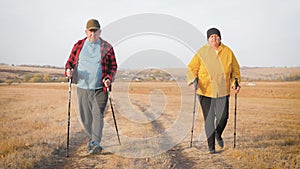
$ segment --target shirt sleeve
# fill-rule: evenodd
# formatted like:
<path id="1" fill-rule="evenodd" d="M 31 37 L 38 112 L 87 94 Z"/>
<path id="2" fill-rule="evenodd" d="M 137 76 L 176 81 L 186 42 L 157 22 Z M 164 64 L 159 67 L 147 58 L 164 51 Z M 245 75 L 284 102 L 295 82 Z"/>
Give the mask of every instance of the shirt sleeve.
<path id="1" fill-rule="evenodd" d="M 72 49 L 68 59 L 65 65 L 65 76 L 66 74 L 66 70 L 69 69 L 74 69 L 76 65 L 76 55 L 78 51 L 78 49 L 80 45 L 80 41 L 79 41 L 75 44 L 74 45 Z"/>
<path id="2" fill-rule="evenodd" d="M 232 60 L 232 70 L 231 74 L 232 82 L 232 86 L 236 85 L 235 84 L 235 78 L 239 79 L 238 80 L 239 85 L 241 81 L 240 71 L 240 67 L 234 54 L 233 53 Z"/>
<path id="3" fill-rule="evenodd" d="M 188 65 L 188 70 L 186 75 L 186 79 L 189 85 L 191 83 L 196 79 L 194 78 L 198 78 L 198 73 L 200 66 L 201 62 L 200 64 L 200 59 L 198 55 L 198 53 L 196 53 L 193 57 L 189 64 Z"/>
<path id="4" fill-rule="evenodd" d="M 111 48 L 108 53 L 109 53 L 109 64 L 108 64 L 109 66 L 108 71 L 109 69 L 108 78 L 112 81 L 114 81 L 114 77 L 115 77 L 117 70 L 117 66 L 118 68 L 117 64 L 114 51 L 113 48 Z"/>

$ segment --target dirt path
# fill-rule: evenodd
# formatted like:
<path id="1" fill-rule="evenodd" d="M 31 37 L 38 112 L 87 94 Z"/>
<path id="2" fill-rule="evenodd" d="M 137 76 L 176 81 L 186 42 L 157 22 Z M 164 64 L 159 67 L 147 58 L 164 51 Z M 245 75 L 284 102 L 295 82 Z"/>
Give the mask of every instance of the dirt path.
<path id="1" fill-rule="evenodd" d="M 200 141 L 195 137 L 199 137 L 200 127 L 195 128 L 194 146 L 191 148 L 189 147 L 191 120 L 191 114 L 180 113 L 176 105 L 177 103 L 174 104 L 174 98 L 169 98 L 169 102 L 162 108 L 160 103 L 164 102 L 164 98 L 158 99 L 156 93 L 147 100 L 148 96 L 141 94 L 135 94 L 131 95 L 131 107 L 124 104 L 126 96 L 118 95 L 114 105 L 122 144 L 118 145 L 117 139 L 111 114 L 109 107 L 105 117 L 105 126 L 102 144 L 104 151 L 99 155 L 89 155 L 86 149 L 87 139 L 83 131 L 71 135 L 70 157 L 66 158 L 64 149 L 57 150 L 53 152 L 50 158 L 42 160 L 36 167 L 39 168 L 128 168 L 180 168 L 184 169 L 189 168 L 232 168 L 232 166 L 226 162 L 223 155 L 223 150 L 213 155 L 207 153 L 207 148 L 206 143 Z M 132 111 L 133 108 L 138 115 L 139 119 L 132 119 L 130 114 L 120 114 L 120 111 Z M 72 128 L 79 128 L 81 127 L 76 117 L 72 117 Z M 187 104 L 191 101 L 186 98 L 183 104 Z M 195 123 L 201 124 L 201 118 Z M 178 141 L 176 137 L 182 137 Z M 201 138 L 204 139 L 203 132 Z M 164 112 L 156 112 L 161 110 Z M 176 130 L 180 131 L 177 134 Z"/>

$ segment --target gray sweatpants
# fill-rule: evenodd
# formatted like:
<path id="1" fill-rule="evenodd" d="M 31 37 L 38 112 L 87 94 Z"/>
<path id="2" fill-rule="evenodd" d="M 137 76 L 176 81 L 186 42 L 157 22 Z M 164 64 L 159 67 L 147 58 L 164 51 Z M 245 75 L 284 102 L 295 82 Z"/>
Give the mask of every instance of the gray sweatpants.
<path id="1" fill-rule="evenodd" d="M 101 142 L 104 120 L 103 122 L 105 108 L 107 103 L 108 97 L 106 93 L 104 93 L 103 89 L 91 90 L 77 88 L 77 92 L 79 108 L 80 117 L 85 131 L 89 138 L 93 141 Z"/>

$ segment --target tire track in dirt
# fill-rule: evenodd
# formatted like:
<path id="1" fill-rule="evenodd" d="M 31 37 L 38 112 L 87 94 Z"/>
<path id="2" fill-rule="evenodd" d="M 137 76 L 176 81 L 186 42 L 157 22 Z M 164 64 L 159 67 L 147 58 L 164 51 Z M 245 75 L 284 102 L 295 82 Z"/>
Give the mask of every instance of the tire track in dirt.
<path id="1" fill-rule="evenodd" d="M 164 153 L 157 156 L 166 156 L 167 160 L 169 161 L 169 165 L 168 168 L 182 168 L 186 169 L 187 168 L 191 168 L 193 165 L 193 161 L 186 157 L 181 153 L 181 148 L 180 146 L 176 146 L 169 150 L 168 150 Z M 159 134 L 163 131 L 167 130 L 166 129 L 164 125 L 161 121 L 155 120 L 150 123 L 152 125 L 152 129 L 151 130 L 156 133 Z M 146 117 L 150 119 L 154 119 L 153 113 L 148 112 L 146 106 L 145 108 L 145 104 L 141 103 L 138 101 L 134 101 L 133 103 L 137 108 L 143 112 Z M 166 140 L 166 142 L 172 142 L 171 137 L 167 136 L 169 135 L 164 135 Z M 164 119 L 169 121 L 170 119 L 169 120 L 166 116 Z M 161 144 L 161 149 L 164 149 L 164 146 L 163 148 Z"/>

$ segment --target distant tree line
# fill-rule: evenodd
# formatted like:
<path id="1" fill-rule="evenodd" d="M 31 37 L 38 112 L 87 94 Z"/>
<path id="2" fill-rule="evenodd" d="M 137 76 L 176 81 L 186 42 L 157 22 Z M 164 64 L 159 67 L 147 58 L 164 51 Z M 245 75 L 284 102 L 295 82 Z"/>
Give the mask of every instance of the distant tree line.
<path id="1" fill-rule="evenodd" d="M 0 83 L 5 83 L 11 85 L 13 83 L 20 83 L 25 82 L 34 83 L 38 83 L 55 82 L 62 82 L 66 81 L 66 78 L 62 75 L 54 75 L 39 73 L 33 74 L 27 73 L 22 76 L 12 77 L 6 77 L 6 79 L 4 80 L 0 80 Z"/>
<path id="2" fill-rule="evenodd" d="M 242 81 L 300 81 L 300 72 L 296 73 L 294 73 L 286 75 L 271 74 L 257 77 L 253 77 L 249 78 L 250 77 L 243 77 L 242 75 Z"/>
<path id="3" fill-rule="evenodd" d="M 300 73 L 295 73 L 291 74 L 287 76 L 282 77 L 282 79 L 280 80 L 285 81 L 299 81 L 300 79 Z"/>
<path id="4" fill-rule="evenodd" d="M 28 67 L 43 68 L 52 68 L 57 69 L 61 69 L 64 67 L 60 67 L 51 65 L 32 65 L 22 64 L 17 66 Z"/>

